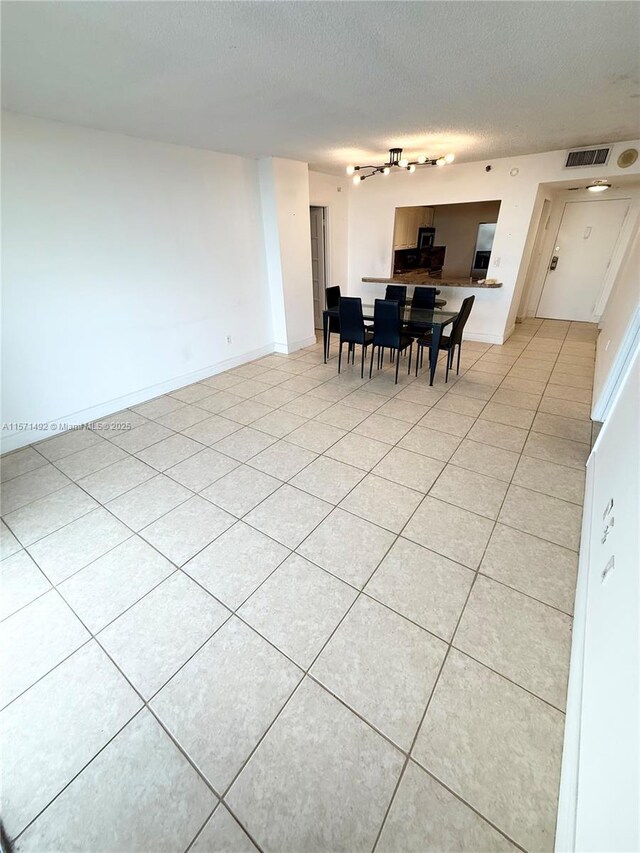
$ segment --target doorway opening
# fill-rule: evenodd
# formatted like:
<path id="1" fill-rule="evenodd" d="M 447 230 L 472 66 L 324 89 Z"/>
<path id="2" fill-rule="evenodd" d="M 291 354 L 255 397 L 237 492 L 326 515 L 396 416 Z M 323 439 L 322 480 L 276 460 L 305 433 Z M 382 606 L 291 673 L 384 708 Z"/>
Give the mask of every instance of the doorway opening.
<path id="1" fill-rule="evenodd" d="M 500 199 L 490 201 L 401 207 L 395 209 L 391 276 L 408 272 L 422 272 L 426 274 L 454 278 L 483 279 L 487 277 L 495 232 L 501 205 Z"/>
<path id="2" fill-rule="evenodd" d="M 326 208 L 319 206 L 310 206 L 311 249 L 313 294 L 314 326 L 316 330 L 322 330 L 322 317 L 325 306 L 325 292 L 327 284 L 326 237 Z"/>

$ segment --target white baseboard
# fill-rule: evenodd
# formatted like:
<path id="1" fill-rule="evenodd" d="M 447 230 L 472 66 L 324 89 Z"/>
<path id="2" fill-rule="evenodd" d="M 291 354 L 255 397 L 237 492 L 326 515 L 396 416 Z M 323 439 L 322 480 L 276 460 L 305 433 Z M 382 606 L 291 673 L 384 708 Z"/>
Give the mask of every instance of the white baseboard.
<path id="1" fill-rule="evenodd" d="M 511 336 L 516 330 L 516 322 L 514 322 L 511 327 L 507 330 L 505 332 L 503 335 L 501 343 L 505 343 Z"/>
<path id="2" fill-rule="evenodd" d="M 307 338 L 289 343 L 274 343 L 274 350 L 276 353 L 289 354 L 301 349 L 314 345 L 317 341 L 315 334 Z"/>
<path id="3" fill-rule="evenodd" d="M 270 354 L 274 352 L 274 344 L 269 344 L 260 348 L 209 366 L 133 392 L 123 396 L 109 400 L 73 414 L 66 414 L 45 423 L 48 428 L 5 432 L 0 437 L 0 452 L 5 453 L 44 439 L 49 438 L 58 433 L 59 425 L 80 426 L 159 396 Z M 315 343 L 315 336 L 310 342 L 307 346 Z"/>
<path id="4" fill-rule="evenodd" d="M 467 333 L 466 330 L 463 337 L 463 340 L 473 341 L 487 343 L 497 345 L 502 345 L 509 335 L 498 335 L 494 334 L 471 331 Z M 512 334 L 512 329 L 508 334 Z"/>

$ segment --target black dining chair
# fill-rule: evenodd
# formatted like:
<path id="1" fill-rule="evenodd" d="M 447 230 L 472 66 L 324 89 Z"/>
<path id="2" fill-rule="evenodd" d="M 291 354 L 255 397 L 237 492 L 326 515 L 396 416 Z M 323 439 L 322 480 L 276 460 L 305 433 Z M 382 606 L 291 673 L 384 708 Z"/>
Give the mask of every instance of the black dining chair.
<path id="1" fill-rule="evenodd" d="M 412 299 L 412 308 L 429 309 L 435 308 L 435 302 L 437 291 L 435 287 L 421 287 L 415 286 Z"/>
<path id="2" fill-rule="evenodd" d="M 338 365 L 338 374 L 341 370 L 342 349 L 344 343 L 348 343 L 348 360 L 350 355 L 353 364 L 355 361 L 355 345 L 362 345 L 361 378 L 364 378 L 364 363 L 366 350 L 373 340 L 373 333 L 366 328 L 364 323 L 361 299 L 356 297 L 341 297 L 339 301 L 339 311 L 340 337 Z"/>
<path id="3" fill-rule="evenodd" d="M 448 382 L 448 374 L 453 365 L 455 347 L 458 346 L 456 374 L 459 374 L 461 351 L 461 346 L 464 328 L 471 312 L 475 298 L 475 294 L 464 299 L 457 317 L 451 325 L 451 332 L 449 336 L 442 335 L 439 344 L 439 350 L 447 351 L 445 382 Z M 423 362 L 424 348 L 431 348 L 431 335 L 417 339 L 418 351 L 416 359 L 416 375 Z"/>
<path id="4" fill-rule="evenodd" d="M 325 291 L 326 309 L 338 308 L 341 295 L 340 286 L 327 287 Z M 330 339 L 331 333 L 339 333 L 340 327 L 339 318 L 331 315 L 328 319 L 328 328 L 325 358 L 329 359 L 330 343 Z"/>
<path id="5" fill-rule="evenodd" d="M 395 300 L 378 300 L 374 303 L 374 326 L 369 377 L 372 375 L 374 355 L 376 348 L 378 348 L 378 369 L 381 367 L 385 348 L 389 347 L 392 353 L 396 353 L 395 364 L 395 382 L 397 385 L 400 359 L 400 354 L 408 348 L 409 352 L 408 372 L 410 373 L 411 367 L 413 338 L 402 331 L 400 316 L 401 308 L 399 302 Z"/>
<path id="6" fill-rule="evenodd" d="M 407 287 L 400 285 L 387 285 L 385 293 L 385 300 L 394 300 L 399 302 L 402 308 L 406 305 L 407 297 Z"/>
<path id="7" fill-rule="evenodd" d="M 424 336 L 425 330 L 417 321 L 419 317 L 419 312 L 425 310 L 434 310 L 437 289 L 429 287 L 415 287 L 412 299 L 408 324 L 408 333 L 416 337 Z"/>

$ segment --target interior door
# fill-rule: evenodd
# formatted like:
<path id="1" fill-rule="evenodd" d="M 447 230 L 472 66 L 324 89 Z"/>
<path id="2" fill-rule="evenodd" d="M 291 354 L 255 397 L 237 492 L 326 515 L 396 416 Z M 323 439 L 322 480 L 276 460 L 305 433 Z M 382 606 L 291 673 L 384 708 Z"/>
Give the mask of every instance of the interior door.
<path id="1" fill-rule="evenodd" d="M 537 317 L 590 322 L 594 320 L 594 308 L 603 286 L 605 277 L 621 228 L 630 206 L 629 199 L 566 202 L 537 311 Z"/>
<path id="2" fill-rule="evenodd" d="M 314 316 L 314 324 L 316 329 L 322 329 L 322 315 L 325 305 L 325 254 L 324 231 L 324 207 L 310 207 L 310 214 L 312 271 Z"/>

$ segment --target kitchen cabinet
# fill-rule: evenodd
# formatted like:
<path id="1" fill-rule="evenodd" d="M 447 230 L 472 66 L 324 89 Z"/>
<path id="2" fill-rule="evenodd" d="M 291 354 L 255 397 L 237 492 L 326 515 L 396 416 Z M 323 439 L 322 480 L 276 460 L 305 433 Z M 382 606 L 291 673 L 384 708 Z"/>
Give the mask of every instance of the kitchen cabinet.
<path id="1" fill-rule="evenodd" d="M 405 207 L 396 209 L 394 239 L 394 250 L 403 249 L 417 248 L 418 232 L 419 228 L 433 225 L 434 209 L 431 207 L 419 206 L 421 207 Z"/>

